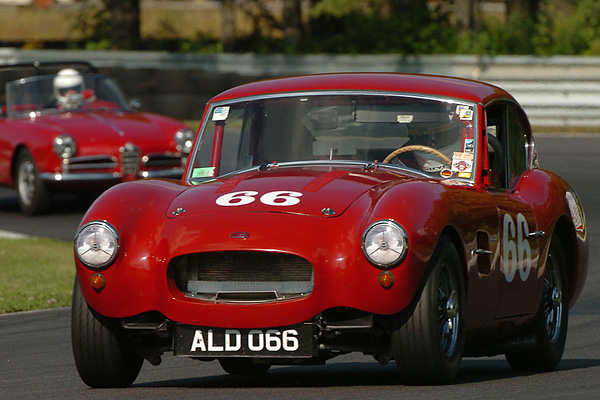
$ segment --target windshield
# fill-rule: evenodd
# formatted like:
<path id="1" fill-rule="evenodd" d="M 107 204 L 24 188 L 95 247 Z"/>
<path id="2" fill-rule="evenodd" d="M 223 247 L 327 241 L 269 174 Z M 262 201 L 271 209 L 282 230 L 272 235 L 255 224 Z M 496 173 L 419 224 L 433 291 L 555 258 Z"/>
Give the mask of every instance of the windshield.
<path id="1" fill-rule="evenodd" d="M 114 82 L 107 76 L 96 74 L 77 74 L 58 79 L 59 75 L 48 75 L 34 76 L 13 81 L 6 84 L 6 95 L 7 115 L 14 117 L 27 115 L 31 112 L 54 112 L 62 110 L 74 111 L 78 110 L 103 109 L 128 109 L 123 96 Z"/>
<path id="2" fill-rule="evenodd" d="M 475 145 L 474 130 L 474 105 L 439 99 L 391 95 L 356 94 L 322 95 L 310 94 L 287 97 L 272 97 L 214 105 L 209 109 L 191 171 L 191 178 L 199 179 L 218 176 L 250 167 L 301 161 L 337 162 L 348 161 L 394 165 L 424 173 L 433 178 L 472 178 Z"/>

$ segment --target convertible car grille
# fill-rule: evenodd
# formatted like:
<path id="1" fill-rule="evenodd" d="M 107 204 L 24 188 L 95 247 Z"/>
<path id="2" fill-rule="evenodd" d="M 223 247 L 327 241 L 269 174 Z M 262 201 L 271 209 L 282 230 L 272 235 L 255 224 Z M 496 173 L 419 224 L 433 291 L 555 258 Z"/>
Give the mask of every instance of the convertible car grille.
<path id="1" fill-rule="evenodd" d="M 154 153 L 143 156 L 142 161 L 146 168 L 157 168 L 161 169 L 166 168 L 171 168 L 182 167 L 182 157 L 176 154 Z"/>
<path id="2" fill-rule="evenodd" d="M 134 145 L 128 142 L 125 146 L 120 149 L 121 156 L 122 170 L 123 175 L 131 175 L 136 176 L 139 170 L 140 157 L 140 153 L 139 149 Z"/>
<path id="3" fill-rule="evenodd" d="M 97 155 L 99 156 L 94 156 L 74 157 L 63 161 L 64 168 L 64 172 L 78 172 L 82 170 L 90 170 L 109 169 L 113 169 L 117 167 L 118 163 L 116 158 L 108 155 Z"/>
<path id="4" fill-rule="evenodd" d="M 294 255 L 278 253 L 235 251 L 219 252 L 199 253 L 181 256 L 171 261 L 170 266 L 170 275 L 175 279 L 178 289 L 188 296 L 226 302 L 274 301 L 307 296 L 312 292 L 314 282 L 312 265 L 306 260 Z"/>

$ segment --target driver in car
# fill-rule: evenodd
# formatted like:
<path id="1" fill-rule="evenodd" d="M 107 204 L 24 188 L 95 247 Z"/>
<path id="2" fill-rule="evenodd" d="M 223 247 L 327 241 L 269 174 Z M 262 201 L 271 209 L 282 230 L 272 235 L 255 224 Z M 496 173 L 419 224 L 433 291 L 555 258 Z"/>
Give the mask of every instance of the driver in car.
<path id="1" fill-rule="evenodd" d="M 58 103 L 58 108 L 69 110 L 76 109 L 96 99 L 91 90 L 85 90 L 84 80 L 81 74 L 76 69 L 68 68 L 58 72 L 53 81 L 54 95 Z"/>

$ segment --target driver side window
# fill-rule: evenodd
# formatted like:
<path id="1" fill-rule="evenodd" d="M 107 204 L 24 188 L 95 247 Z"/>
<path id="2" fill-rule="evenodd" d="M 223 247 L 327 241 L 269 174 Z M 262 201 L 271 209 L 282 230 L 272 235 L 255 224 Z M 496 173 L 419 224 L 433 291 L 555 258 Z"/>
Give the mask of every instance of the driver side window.
<path id="1" fill-rule="evenodd" d="M 505 146 L 506 128 L 506 108 L 504 104 L 494 104 L 486 109 L 486 131 L 488 159 L 488 169 L 487 171 L 491 187 L 502 189 L 506 188 L 506 178 L 505 174 L 506 158 Z"/>
<path id="2" fill-rule="evenodd" d="M 529 128 L 523 113 L 510 103 L 497 103 L 486 108 L 486 131 L 488 147 L 488 174 L 491 187 L 506 189 L 513 186 L 524 171 L 528 169 Z"/>

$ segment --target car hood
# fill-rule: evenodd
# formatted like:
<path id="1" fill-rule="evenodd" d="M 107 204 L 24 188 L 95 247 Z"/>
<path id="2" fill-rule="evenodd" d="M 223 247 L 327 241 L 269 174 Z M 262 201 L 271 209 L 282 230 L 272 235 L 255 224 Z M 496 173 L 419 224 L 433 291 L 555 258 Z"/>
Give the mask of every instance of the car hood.
<path id="1" fill-rule="evenodd" d="M 163 140 L 165 136 L 160 127 L 150 118 L 146 117 L 144 113 L 115 111 L 89 111 L 83 112 L 62 113 L 54 116 L 47 116 L 37 119 L 35 123 L 62 134 L 69 134 L 77 140 L 106 141 L 116 140 L 125 142 L 130 141 L 137 143 L 150 140 Z"/>
<path id="2" fill-rule="evenodd" d="M 282 166 L 265 170 L 255 170 L 227 176 L 199 184 L 181 193 L 172 203 L 167 211 L 167 217 L 182 218 L 204 214 L 247 212 L 287 213 L 323 217 L 333 217 L 341 215 L 359 196 L 376 187 L 383 187 L 394 181 L 414 180 L 415 176 L 399 174 L 397 171 L 384 169 L 364 171 L 360 166 L 349 167 L 321 166 Z"/>

